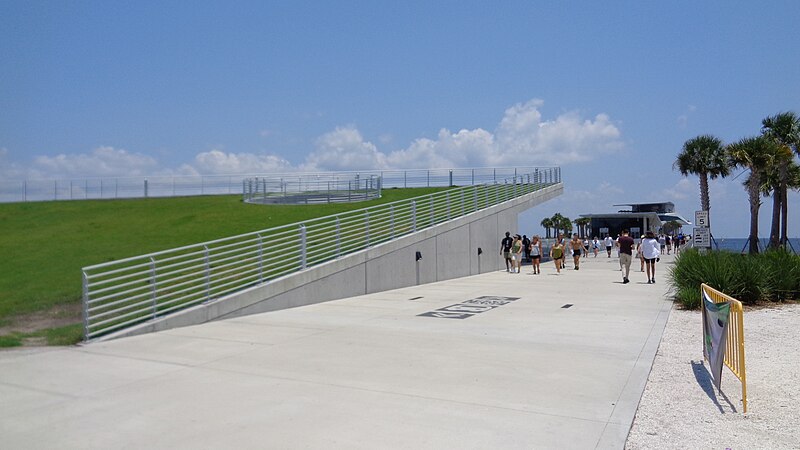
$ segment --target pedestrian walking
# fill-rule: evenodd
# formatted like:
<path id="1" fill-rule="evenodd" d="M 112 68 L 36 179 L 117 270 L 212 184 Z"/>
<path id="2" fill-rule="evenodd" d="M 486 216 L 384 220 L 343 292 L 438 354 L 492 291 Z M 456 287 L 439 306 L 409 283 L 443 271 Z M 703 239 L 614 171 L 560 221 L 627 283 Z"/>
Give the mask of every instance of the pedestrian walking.
<path id="1" fill-rule="evenodd" d="M 540 238 L 538 235 L 534 235 L 531 242 L 530 249 L 531 261 L 533 270 L 533 274 L 540 274 L 540 263 L 542 252 L 542 243 Z"/>
<path id="2" fill-rule="evenodd" d="M 612 248 L 614 244 L 614 240 L 611 236 L 607 234 L 604 240 L 604 242 L 606 249 L 608 258 L 611 258 L 611 254 Z"/>
<path id="3" fill-rule="evenodd" d="M 574 270 L 579 270 L 581 254 L 583 248 L 583 244 L 579 238 L 577 233 L 572 235 L 572 239 L 569 244 L 572 251 L 573 260 L 574 266 Z"/>
<path id="4" fill-rule="evenodd" d="M 517 234 L 514 238 L 512 245 L 512 273 L 521 273 L 522 253 L 522 248 L 523 248 L 521 236 Z"/>
<path id="5" fill-rule="evenodd" d="M 511 254 L 511 248 L 514 240 L 510 236 L 510 232 L 507 231 L 504 238 L 501 240 L 500 249 L 500 254 L 504 257 L 507 269 L 507 272 L 511 272 L 512 265 Z"/>
<path id="6" fill-rule="evenodd" d="M 632 248 L 635 242 L 629 235 L 628 229 L 625 229 L 617 242 L 619 249 L 620 266 L 623 274 L 623 284 L 629 283 L 629 275 L 632 258 Z"/>
<path id="7" fill-rule="evenodd" d="M 554 263 L 557 270 L 557 274 L 560 274 L 563 262 L 564 256 L 564 252 L 565 248 L 561 240 L 556 240 L 551 248 L 549 254 Z"/>
<path id="8" fill-rule="evenodd" d="M 656 264 L 660 259 L 660 244 L 652 231 L 647 231 L 645 238 L 642 243 L 642 253 L 644 258 L 648 280 L 648 285 L 656 282 L 655 276 L 656 272 Z"/>

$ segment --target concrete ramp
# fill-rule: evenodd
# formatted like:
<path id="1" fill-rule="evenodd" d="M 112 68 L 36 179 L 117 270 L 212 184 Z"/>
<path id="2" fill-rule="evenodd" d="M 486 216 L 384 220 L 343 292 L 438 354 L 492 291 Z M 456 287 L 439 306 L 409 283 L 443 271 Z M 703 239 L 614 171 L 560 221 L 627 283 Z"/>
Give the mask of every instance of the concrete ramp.
<path id="1" fill-rule="evenodd" d="M 370 248 L 211 301 L 104 336 L 101 341 L 219 320 L 307 305 L 321 302 L 463 277 L 496 270 L 505 265 L 499 254 L 499 241 L 505 231 L 517 232 L 518 213 L 563 194 L 563 184 L 557 183 L 513 199 Z"/>
<path id="2" fill-rule="evenodd" d="M 557 276 L 551 263 L 542 266 L 542 275 L 508 274 L 505 270 L 160 332 L 71 348 L 0 352 L 0 448 L 120 448 L 187 449 L 210 448 L 353 449 L 400 448 L 429 449 L 530 449 L 535 448 L 622 449 L 671 307 L 663 284 L 647 285 L 643 274 L 633 272 L 630 284 L 622 284 L 616 258 L 585 258 L 578 272 L 569 267 Z M 666 256 L 659 265 L 661 272 L 671 256 Z"/>

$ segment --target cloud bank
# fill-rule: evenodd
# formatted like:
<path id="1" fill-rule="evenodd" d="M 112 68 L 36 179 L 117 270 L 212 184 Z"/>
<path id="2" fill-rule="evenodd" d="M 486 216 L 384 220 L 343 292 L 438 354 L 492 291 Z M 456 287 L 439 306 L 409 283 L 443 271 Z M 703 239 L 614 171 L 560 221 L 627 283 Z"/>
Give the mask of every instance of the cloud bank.
<path id="1" fill-rule="evenodd" d="M 598 114 L 591 118 L 585 118 L 577 111 L 566 112 L 550 120 L 544 119 L 541 110 L 543 100 L 534 99 L 507 108 L 493 131 L 480 128 L 455 130 L 440 129 L 436 138 L 416 138 L 405 148 L 383 152 L 379 146 L 364 137 L 355 125 L 338 127 L 316 139 L 313 149 L 300 164 L 294 165 L 279 155 L 242 152 L 236 153 L 215 149 L 196 154 L 193 159 L 173 168 L 163 166 L 152 156 L 111 147 L 101 147 L 87 153 L 35 157 L 28 167 L 12 164 L 7 157 L 7 151 L 0 150 L 0 178 L 40 178 L 136 176 L 155 175 L 201 175 L 311 171 L 511 166 L 520 165 L 565 165 L 590 161 L 624 149 L 620 131 L 607 114 Z"/>

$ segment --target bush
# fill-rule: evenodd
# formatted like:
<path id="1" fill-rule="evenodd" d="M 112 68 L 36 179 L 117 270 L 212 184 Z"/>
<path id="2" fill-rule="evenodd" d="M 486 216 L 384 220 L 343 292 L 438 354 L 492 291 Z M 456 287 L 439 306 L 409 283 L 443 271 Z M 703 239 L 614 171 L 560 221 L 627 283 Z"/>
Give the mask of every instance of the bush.
<path id="1" fill-rule="evenodd" d="M 700 305 L 700 285 L 704 283 L 739 300 L 746 305 L 768 300 L 783 301 L 800 298 L 800 256 L 780 250 L 757 255 L 742 255 L 725 251 L 713 251 L 703 254 L 693 249 L 681 252 L 670 272 L 669 284 L 676 300 L 688 309 L 697 309 Z"/>

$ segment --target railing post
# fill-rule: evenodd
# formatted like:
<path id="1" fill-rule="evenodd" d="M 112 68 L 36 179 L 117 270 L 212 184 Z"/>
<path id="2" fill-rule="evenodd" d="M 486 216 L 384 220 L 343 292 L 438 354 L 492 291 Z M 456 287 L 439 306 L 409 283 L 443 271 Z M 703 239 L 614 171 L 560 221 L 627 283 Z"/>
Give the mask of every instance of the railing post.
<path id="1" fill-rule="evenodd" d="M 89 325 L 89 305 L 88 282 L 88 276 L 86 272 L 82 270 L 82 295 L 83 309 L 82 313 L 83 317 L 84 341 L 88 340 L 90 332 Z"/>
<path id="2" fill-rule="evenodd" d="M 299 228 L 300 236 L 300 256 L 301 270 L 306 269 L 307 265 L 307 231 L 305 225 L 301 224 Z"/>
<path id="3" fill-rule="evenodd" d="M 261 234 L 257 232 L 258 242 L 258 259 L 259 267 L 259 283 L 263 283 L 263 238 Z"/>
<path id="4" fill-rule="evenodd" d="M 394 209 L 394 205 L 390 205 L 390 216 L 391 234 L 391 238 L 394 239 L 395 237 L 395 224 Z"/>
<path id="5" fill-rule="evenodd" d="M 417 232 L 417 214 L 416 201 L 412 199 L 411 205 L 412 203 L 412 226 L 413 232 Z"/>
<path id="6" fill-rule="evenodd" d="M 367 209 L 365 212 L 365 222 L 366 240 L 367 246 L 370 246 L 371 242 L 370 241 L 370 221 L 369 212 Z"/>
<path id="7" fill-rule="evenodd" d="M 146 177 L 144 180 L 144 198 L 148 198 L 148 180 Z"/>
<path id="8" fill-rule="evenodd" d="M 152 311 L 152 317 L 154 320 L 157 316 L 157 299 L 156 276 L 156 265 L 154 257 L 150 256 L 150 279 L 151 289 Z"/>
<path id="9" fill-rule="evenodd" d="M 430 170 L 427 170 L 427 187 L 430 187 Z"/>
<path id="10" fill-rule="evenodd" d="M 452 187 L 453 185 L 453 171 L 451 170 L 449 170 L 449 187 Z"/>
<path id="11" fill-rule="evenodd" d="M 337 258 L 341 257 L 341 237 L 340 224 L 340 220 L 339 216 L 336 216 L 336 238 L 337 254 Z"/>
<path id="12" fill-rule="evenodd" d="M 209 250 L 207 245 L 204 245 L 204 254 L 205 270 L 206 292 L 206 301 L 210 301 L 210 255 Z"/>

